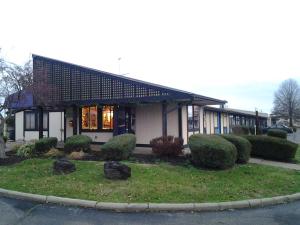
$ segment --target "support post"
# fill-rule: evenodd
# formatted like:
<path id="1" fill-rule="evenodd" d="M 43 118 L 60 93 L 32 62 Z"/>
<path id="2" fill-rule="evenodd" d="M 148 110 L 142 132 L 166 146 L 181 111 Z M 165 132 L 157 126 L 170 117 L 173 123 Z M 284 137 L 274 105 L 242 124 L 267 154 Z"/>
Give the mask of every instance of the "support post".
<path id="1" fill-rule="evenodd" d="M 77 135 L 77 117 L 78 119 L 77 106 L 75 105 L 72 107 L 73 111 L 72 119 L 73 121 L 73 135 Z"/>
<path id="2" fill-rule="evenodd" d="M 164 102 L 162 104 L 162 133 L 163 137 L 166 137 L 167 135 L 167 104 L 168 103 Z"/>
<path id="3" fill-rule="evenodd" d="M 255 114 L 255 121 L 256 131 L 256 135 L 259 127 L 258 111 L 256 109 Z"/>
<path id="4" fill-rule="evenodd" d="M 43 107 L 41 106 L 39 107 L 38 108 L 38 116 L 39 124 L 38 122 L 39 126 L 39 139 L 42 139 L 43 137 Z"/>
<path id="5" fill-rule="evenodd" d="M 182 108 L 180 104 L 178 106 L 178 125 L 179 137 L 182 138 Z"/>

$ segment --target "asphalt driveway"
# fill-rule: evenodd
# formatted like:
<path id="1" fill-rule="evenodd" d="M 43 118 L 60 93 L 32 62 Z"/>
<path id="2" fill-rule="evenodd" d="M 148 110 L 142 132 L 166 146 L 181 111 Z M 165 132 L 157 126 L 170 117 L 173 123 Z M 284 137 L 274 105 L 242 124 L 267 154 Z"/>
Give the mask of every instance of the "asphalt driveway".
<path id="1" fill-rule="evenodd" d="M 67 207 L 55 205 L 39 204 L 31 202 L 0 197 L 0 225 L 97 225 L 138 225 L 142 224 L 171 225 L 177 225 L 202 224 L 209 225 L 213 224 L 222 225 L 289 225 L 300 225 L 300 201 L 292 203 L 264 208 L 254 209 L 240 210 L 217 212 L 195 213 L 119 213 L 72 207 Z"/>

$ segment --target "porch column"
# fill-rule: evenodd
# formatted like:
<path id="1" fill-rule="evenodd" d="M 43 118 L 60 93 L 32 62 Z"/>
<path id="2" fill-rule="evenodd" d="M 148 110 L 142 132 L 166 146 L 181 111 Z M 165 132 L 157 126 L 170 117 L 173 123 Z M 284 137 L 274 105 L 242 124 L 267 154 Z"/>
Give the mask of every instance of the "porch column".
<path id="1" fill-rule="evenodd" d="M 178 128 L 179 134 L 178 134 L 181 139 L 182 137 L 182 108 L 180 104 L 178 104 Z"/>
<path id="2" fill-rule="evenodd" d="M 113 112 L 113 136 L 117 136 L 118 134 L 118 126 L 119 126 L 118 124 L 119 110 L 117 105 L 114 105 Z"/>
<path id="3" fill-rule="evenodd" d="M 168 103 L 164 102 L 162 104 L 162 134 L 165 138 L 167 135 L 167 104 Z"/>
<path id="4" fill-rule="evenodd" d="M 39 126 L 39 139 L 42 139 L 43 137 L 43 107 L 39 106 L 41 107 L 38 107 L 38 118 L 39 124 L 38 122 Z"/>
<path id="5" fill-rule="evenodd" d="M 77 123 L 78 115 L 77 106 L 75 105 L 72 107 L 73 111 L 73 116 L 72 114 L 73 119 L 72 117 L 73 123 L 73 135 L 77 135 Z"/>

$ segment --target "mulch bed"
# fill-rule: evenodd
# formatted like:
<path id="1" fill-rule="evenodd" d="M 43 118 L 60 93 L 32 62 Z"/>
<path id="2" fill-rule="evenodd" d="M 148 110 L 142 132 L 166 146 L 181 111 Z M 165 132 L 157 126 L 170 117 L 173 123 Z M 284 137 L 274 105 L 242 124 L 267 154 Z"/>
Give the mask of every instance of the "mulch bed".
<path id="1" fill-rule="evenodd" d="M 6 154 L 7 158 L 0 158 L 0 166 L 4 166 L 11 165 L 18 163 L 20 163 L 22 161 L 26 159 L 27 158 L 16 156 L 14 153 L 10 152 L 6 152 Z"/>

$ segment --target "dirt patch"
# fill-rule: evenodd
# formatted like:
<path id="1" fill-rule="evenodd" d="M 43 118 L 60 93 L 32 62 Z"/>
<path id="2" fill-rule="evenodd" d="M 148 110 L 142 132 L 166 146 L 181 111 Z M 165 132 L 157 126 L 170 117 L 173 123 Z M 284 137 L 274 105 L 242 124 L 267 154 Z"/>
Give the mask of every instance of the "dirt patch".
<path id="1" fill-rule="evenodd" d="M 19 163 L 27 158 L 20 157 L 15 155 L 10 155 L 12 156 L 7 156 L 7 158 L 0 159 L 0 166 L 4 166 L 11 165 L 18 163 Z"/>

